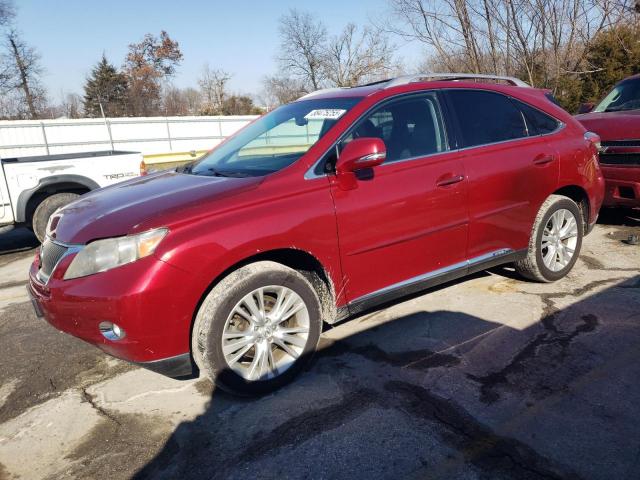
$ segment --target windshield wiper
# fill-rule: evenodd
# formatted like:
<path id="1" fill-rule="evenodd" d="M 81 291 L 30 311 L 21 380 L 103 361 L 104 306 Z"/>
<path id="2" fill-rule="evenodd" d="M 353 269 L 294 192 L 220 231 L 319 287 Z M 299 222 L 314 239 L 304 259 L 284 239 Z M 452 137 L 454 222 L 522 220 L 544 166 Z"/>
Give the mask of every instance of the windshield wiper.
<path id="1" fill-rule="evenodd" d="M 188 164 L 176 167 L 176 172 L 181 173 L 190 174 L 194 165 L 193 163 L 190 163 Z"/>
<path id="2" fill-rule="evenodd" d="M 212 176 L 220 177 L 243 178 L 250 176 L 249 174 L 243 172 L 235 171 L 220 171 L 213 167 L 209 167 L 204 171 L 208 173 L 200 173 L 200 175 L 206 175 L 208 174 Z"/>

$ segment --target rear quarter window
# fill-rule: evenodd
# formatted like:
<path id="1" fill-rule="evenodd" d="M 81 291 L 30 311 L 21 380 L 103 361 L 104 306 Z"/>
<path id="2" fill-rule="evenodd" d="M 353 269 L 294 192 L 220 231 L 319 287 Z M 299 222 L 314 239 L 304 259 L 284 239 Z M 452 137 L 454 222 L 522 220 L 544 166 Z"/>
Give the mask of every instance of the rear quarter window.
<path id="1" fill-rule="evenodd" d="M 558 129 L 561 123 L 556 119 L 545 113 L 523 102 L 514 99 L 513 101 L 522 112 L 527 122 L 529 133 L 531 135 L 538 135 L 551 133 Z"/>

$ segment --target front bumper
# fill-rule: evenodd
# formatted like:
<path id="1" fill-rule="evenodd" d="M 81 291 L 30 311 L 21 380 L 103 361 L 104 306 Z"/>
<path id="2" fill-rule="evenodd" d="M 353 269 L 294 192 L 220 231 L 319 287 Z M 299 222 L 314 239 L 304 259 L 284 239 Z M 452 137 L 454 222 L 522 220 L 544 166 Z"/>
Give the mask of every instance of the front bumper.
<path id="1" fill-rule="evenodd" d="M 640 166 L 616 166 L 600 165 L 605 179 L 605 191 L 604 206 L 615 206 L 640 207 Z"/>
<path id="2" fill-rule="evenodd" d="M 136 262 L 86 277 L 68 280 L 62 278 L 73 256 L 69 256 L 62 260 L 45 285 L 37 276 L 39 264 L 37 257 L 30 269 L 28 289 L 36 310 L 54 327 L 94 345 L 110 355 L 170 376 L 183 377 L 193 372 L 190 350 L 190 330 L 192 317 L 197 301 L 187 273 L 152 256 L 144 258 Z M 118 340 L 109 340 L 100 332 L 99 324 L 106 321 L 114 323 L 125 330 L 125 336 Z"/>

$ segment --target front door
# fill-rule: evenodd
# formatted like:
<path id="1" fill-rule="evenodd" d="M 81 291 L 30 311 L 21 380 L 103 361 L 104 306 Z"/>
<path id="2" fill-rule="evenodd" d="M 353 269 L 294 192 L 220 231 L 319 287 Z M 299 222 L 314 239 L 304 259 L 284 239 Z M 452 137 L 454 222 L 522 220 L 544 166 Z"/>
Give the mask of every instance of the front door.
<path id="1" fill-rule="evenodd" d="M 468 218 L 467 209 L 467 188 L 464 169 L 458 153 L 449 150 L 439 102 L 435 93 L 422 93 L 400 97 L 383 103 L 359 121 L 338 146 L 338 150 L 351 139 L 359 137 L 379 137 L 385 142 L 387 157 L 385 163 L 367 171 L 358 172 L 355 188 L 343 190 L 335 177 L 331 175 L 331 188 L 336 210 L 340 250 L 347 298 L 350 303 L 416 282 L 430 273 L 456 265 L 463 268 L 466 256 Z"/>

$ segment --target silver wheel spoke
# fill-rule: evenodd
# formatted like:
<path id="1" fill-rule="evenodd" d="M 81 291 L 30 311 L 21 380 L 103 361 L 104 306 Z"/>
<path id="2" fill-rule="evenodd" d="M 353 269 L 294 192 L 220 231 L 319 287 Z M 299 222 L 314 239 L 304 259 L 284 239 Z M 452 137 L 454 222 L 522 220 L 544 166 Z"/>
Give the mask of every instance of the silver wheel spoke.
<path id="1" fill-rule="evenodd" d="M 283 327 L 278 329 L 278 332 L 284 334 L 290 334 L 303 333 L 305 334 L 309 332 L 309 329 L 306 327 L 299 327 L 287 328 Z"/>
<path id="2" fill-rule="evenodd" d="M 230 342 L 223 346 L 223 352 L 226 354 L 232 354 L 244 346 L 249 345 L 254 343 L 253 337 L 248 337 L 248 336 L 234 342 Z"/>
<path id="3" fill-rule="evenodd" d="M 288 346 L 285 342 L 278 338 L 274 338 L 274 344 L 275 344 L 283 350 L 290 356 L 295 359 L 299 358 L 299 354 Z"/>
<path id="4" fill-rule="evenodd" d="M 256 379 L 256 375 L 260 373 L 258 371 L 261 360 L 261 354 L 258 345 L 256 345 L 254 356 L 250 365 L 249 365 L 247 377 L 250 381 Z"/>
<path id="5" fill-rule="evenodd" d="M 300 348 L 304 348 L 306 344 L 306 339 L 304 339 L 295 335 L 285 334 L 281 334 L 279 337 L 282 341 Z"/>
<path id="6" fill-rule="evenodd" d="M 304 303 L 300 300 L 300 301 L 292 306 L 283 314 L 282 314 L 278 320 L 278 323 L 281 323 L 287 320 L 296 313 L 304 308 L 306 308 Z"/>
<path id="7" fill-rule="evenodd" d="M 248 314 L 247 314 L 245 310 L 240 307 L 242 306 L 236 306 L 238 307 L 234 308 L 233 313 L 236 313 L 251 323 L 253 323 L 254 319 Z"/>
<path id="8" fill-rule="evenodd" d="M 290 308 L 291 304 L 295 299 L 288 291 L 282 294 L 284 298 L 280 304 L 278 309 L 274 311 L 273 318 L 279 323 L 282 317 L 282 313 Z"/>
<path id="9" fill-rule="evenodd" d="M 547 253 L 544 257 L 543 259 L 544 263 L 547 267 L 551 269 L 556 256 L 556 248 L 553 246 L 549 246 L 548 249 Z"/>
<path id="10" fill-rule="evenodd" d="M 246 306 L 250 313 L 254 321 L 259 321 L 262 313 L 255 299 L 253 291 L 252 293 L 244 297 L 242 304 Z"/>
<path id="11" fill-rule="evenodd" d="M 550 235 L 544 234 L 543 234 L 542 238 L 542 242 L 543 246 L 554 241 L 554 237 Z"/>
<path id="12" fill-rule="evenodd" d="M 269 344 L 265 343 L 261 348 L 261 352 L 260 357 L 258 378 L 263 379 L 269 376 L 270 371 L 268 351 L 272 348 Z"/>
<path id="13" fill-rule="evenodd" d="M 253 337 L 253 333 L 252 332 L 242 331 L 233 331 L 229 332 L 225 332 L 223 335 L 223 339 L 232 339 L 236 338 Z"/>
<path id="14" fill-rule="evenodd" d="M 268 353 L 268 357 L 269 367 L 274 376 L 278 376 L 279 372 L 278 366 L 273 354 L 273 349 L 272 351 L 271 346 L 269 346 L 269 348 L 267 352 Z"/>
<path id="15" fill-rule="evenodd" d="M 234 355 L 230 357 L 226 357 L 227 359 L 227 363 L 231 366 L 232 366 L 237 363 L 237 361 L 245 355 L 254 345 L 250 344 L 241 349 L 239 352 Z"/>

